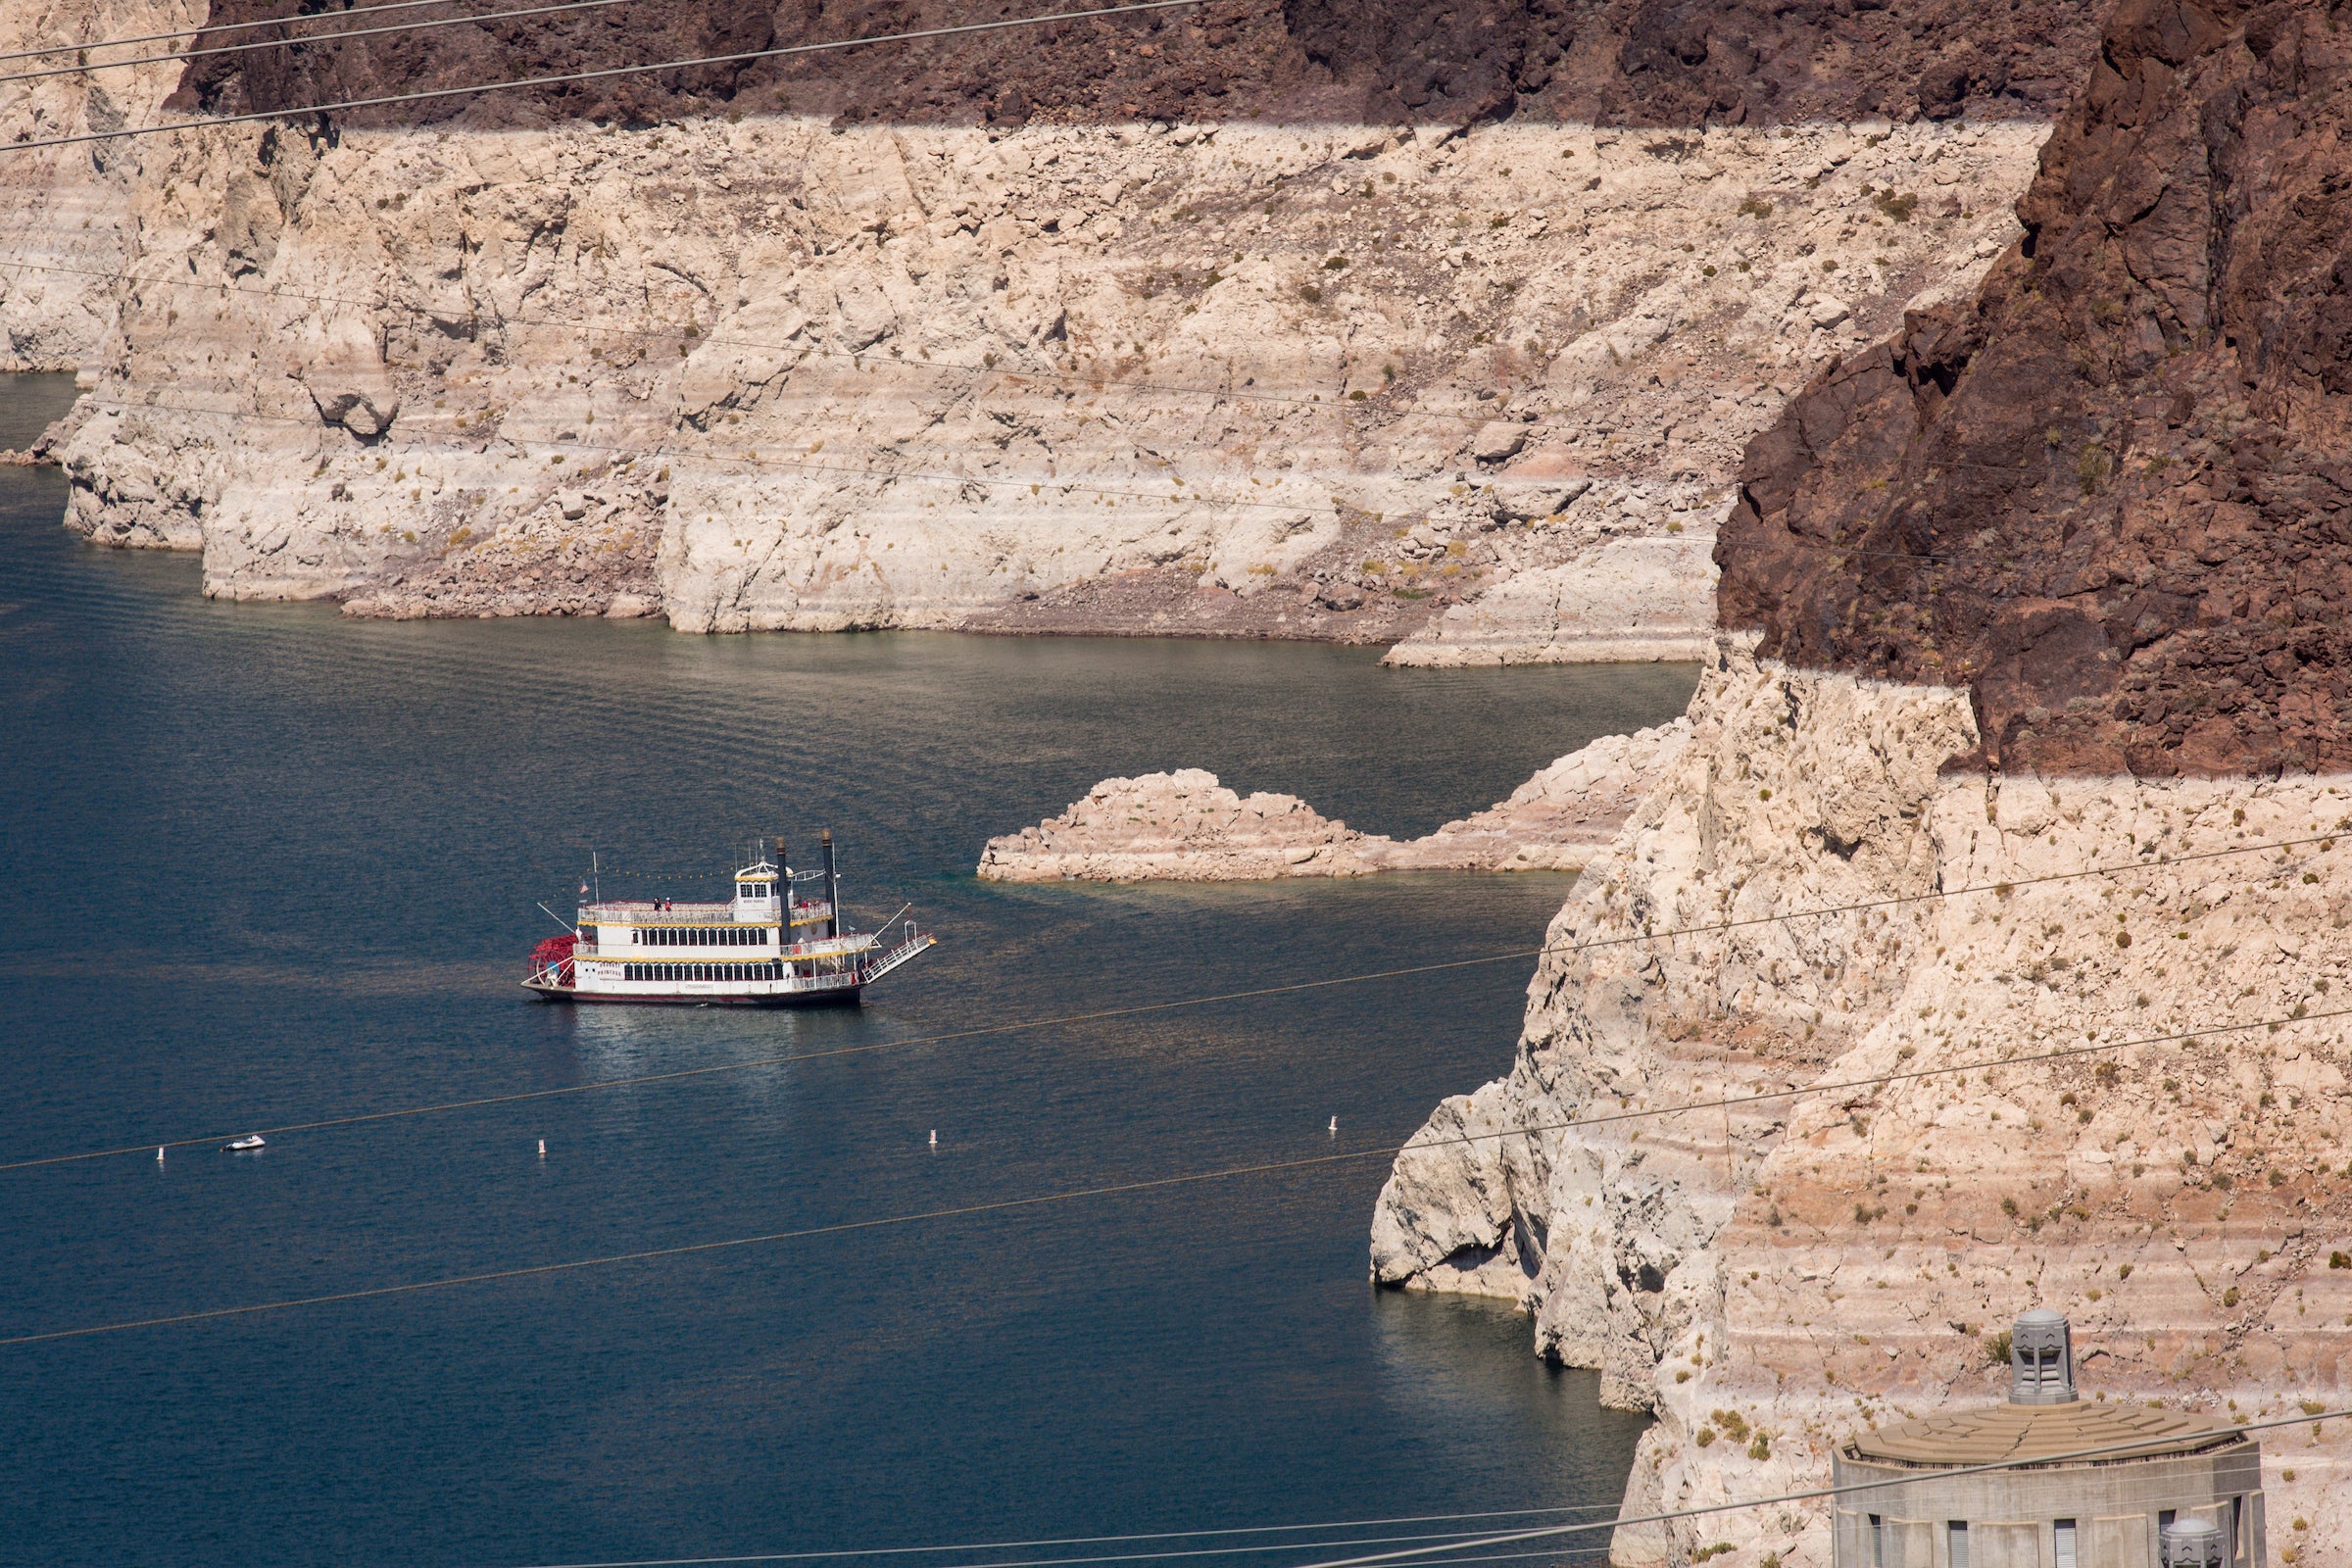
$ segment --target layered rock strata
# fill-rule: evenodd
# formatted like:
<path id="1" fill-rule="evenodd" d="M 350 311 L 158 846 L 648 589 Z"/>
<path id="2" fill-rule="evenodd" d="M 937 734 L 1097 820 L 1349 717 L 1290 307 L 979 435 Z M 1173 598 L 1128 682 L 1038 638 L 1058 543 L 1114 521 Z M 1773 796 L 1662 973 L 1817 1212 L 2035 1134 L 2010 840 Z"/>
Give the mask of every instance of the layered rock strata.
<path id="1" fill-rule="evenodd" d="M 1654 133 L 1514 123 L 1475 131 L 1216 126 L 849 127 L 750 118 L 625 131 L 583 125 L 485 133 L 208 129 L 140 142 L 136 253 L 104 380 L 58 442 L 73 480 L 72 523 L 102 543 L 202 545 L 211 594 L 340 598 L 356 613 L 401 615 L 659 610 L 689 631 L 906 626 L 1227 633 L 1396 641 L 1428 623 L 1431 661 L 1687 650 L 1707 610 L 1705 550 L 1737 451 L 1813 368 L 1891 323 L 1909 298 L 1973 277 L 2015 230 L 2003 208 L 2029 166 L 2036 126 L 1967 122 Z M 1474 626 L 1444 613 L 1477 600 Z"/>
<path id="2" fill-rule="evenodd" d="M 2352 528 L 2352 249 L 2345 137 L 2352 136 L 2352 42 L 2339 12 L 2320 4 L 2130 4 L 2116 10 L 2089 84 L 2056 129 L 2019 213 L 2028 233 L 1972 300 L 1911 317 L 1904 332 L 1829 372 L 1746 457 L 1740 502 L 1719 542 L 1725 623 L 1759 630 L 1765 651 L 1809 665 L 1967 686 L 1985 733 L 1984 765 L 2093 772 L 2226 774 L 2352 766 L 2352 583 L 2346 547 Z"/>
<path id="3" fill-rule="evenodd" d="M 1745 0 L 1619 0 L 1418 6 L 1395 0 L 1295 0 L 1279 7 L 1216 0 L 1193 8 L 845 50 L 711 59 L 994 20 L 943 1 L 736 8 L 720 14 L 686 0 L 639 0 L 624 12 L 591 12 L 561 20 L 477 14 L 455 26 L 201 58 L 174 104 L 213 113 L 274 109 L 696 58 L 710 62 L 691 69 L 560 81 L 524 90 L 377 106 L 336 117 L 340 124 L 536 127 L 568 119 L 634 124 L 696 116 L 807 113 L 844 123 L 1095 122 L 1143 119 L 1452 125 L 1508 118 L 1664 126 L 1958 117 L 2049 119 L 2086 69 L 2096 18 L 2065 0 L 2014 0 L 1992 19 L 1967 0 L 1883 0 L 1867 6 L 1752 4 Z M 282 15 L 269 0 L 219 0 L 208 19 L 218 26 Z M 311 22 L 300 35 L 329 35 L 332 22 Z M 208 32 L 201 46 L 258 34 Z"/>
<path id="4" fill-rule="evenodd" d="M 2343 1404 L 2352 1306 L 2352 1180 L 2340 1018 L 2352 954 L 2352 776 L 2209 781 L 1964 774 L 1943 767 L 1981 740 L 1966 693 L 1760 662 L 1727 642 L 1692 701 L 1690 740 L 1551 926 L 1510 1074 L 1441 1108 L 1398 1160 L 1375 1213 L 1371 1259 L 1382 1282 L 1506 1297 L 1532 1311 L 1540 1349 L 1601 1373 L 1609 1402 L 1656 1411 L 1626 1502 L 1637 1513 L 1769 1494 L 1821 1482 L 1831 1445 L 1858 1427 L 1998 1394 L 1982 1338 L 2034 1303 L 2068 1311 L 2086 1383 L 2109 1396 L 2257 1416 Z M 1682 1562 L 1721 1541 L 1735 1562 L 1827 1563 L 1825 1513 L 1808 1504 L 1619 1535 L 1617 1562 Z M 2269 1437 L 2273 1519 L 2308 1518 L 2323 1542 L 2349 1529 L 2342 1435 L 2300 1428 Z"/>
<path id="5" fill-rule="evenodd" d="M 0 168 L 0 371 L 75 370 L 96 358 L 113 323 L 120 275 L 137 248 L 137 183 L 141 163 L 135 144 L 100 143 L 8 152 Z M 0 127 L 8 140 L 47 139 L 150 123 L 180 76 L 179 64 L 155 64 L 0 83 Z M 23 0 L 0 9 L 0 71 L 20 75 L 93 58 L 85 47 L 100 40 L 188 25 L 203 20 L 204 7 L 189 0 Z M 17 58 L 56 47 L 66 53 Z M 145 51 L 116 50 L 117 59 Z"/>
<path id="6" fill-rule="evenodd" d="M 2352 944 L 2352 795 L 2340 614 L 2352 496 L 2341 468 L 2346 403 L 2342 18 L 2321 4 L 2207 5 L 2130 0 L 2109 18 L 2100 59 L 2020 209 L 2027 235 L 1969 299 L 1908 312 L 1903 331 L 1825 372 L 1749 450 L 1718 545 L 1722 619 L 1759 641 L 1760 660 L 1728 645 L 1692 704 L 1693 740 L 1555 922 L 1511 1074 L 1444 1107 L 1397 1165 L 1374 1225 L 1374 1270 L 1383 1280 L 1518 1298 L 1551 1354 L 1602 1369 L 1610 1398 L 1658 1411 L 1628 1495 L 1638 1511 L 1818 1485 L 1842 1432 L 1994 1392 L 1981 1337 L 2035 1303 L 2068 1311 L 2088 1385 L 2116 1396 L 2275 1419 L 2340 1406 L 2352 1327 L 2352 1186 L 2340 1017 Z M 2343 1433 L 2300 1424 L 2265 1438 L 2280 1560 L 2335 1561 L 2351 1521 Z M 1827 1561 L 1819 1506 L 1619 1534 L 1621 1562 L 1689 1562 L 1721 1541 L 1736 1560 Z"/>
<path id="7" fill-rule="evenodd" d="M 1689 731 L 1681 722 L 1623 736 L 1605 736 L 1544 768 L 1501 803 L 1415 841 L 1362 833 L 1321 815 L 1298 797 L 1260 792 L 1243 798 L 1201 768 L 1105 780 L 1062 814 L 987 844 L 977 869 L 983 879 L 1017 881 L 1250 880 L 1288 876 L 1352 876 L 1387 870 L 1577 870 L 1613 837 L 1656 772 L 1678 756 Z"/>

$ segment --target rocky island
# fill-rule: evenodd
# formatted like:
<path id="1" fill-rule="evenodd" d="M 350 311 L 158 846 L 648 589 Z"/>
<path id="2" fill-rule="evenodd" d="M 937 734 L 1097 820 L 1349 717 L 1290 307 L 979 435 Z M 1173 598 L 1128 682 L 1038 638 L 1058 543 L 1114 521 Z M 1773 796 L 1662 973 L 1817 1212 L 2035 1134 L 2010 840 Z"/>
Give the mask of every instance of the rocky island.
<path id="1" fill-rule="evenodd" d="M 1409 842 L 1366 834 L 1322 816 L 1298 797 L 1260 792 L 1243 798 L 1200 768 L 1105 780 L 1062 814 L 987 844 L 977 871 L 984 880 L 1226 881 L 1291 876 L 1352 876 L 1387 870 L 1578 870 L 1612 839 L 1655 778 L 1678 756 L 1690 734 L 1681 721 L 1625 735 L 1603 737 L 1548 765 L 1495 806 Z"/>

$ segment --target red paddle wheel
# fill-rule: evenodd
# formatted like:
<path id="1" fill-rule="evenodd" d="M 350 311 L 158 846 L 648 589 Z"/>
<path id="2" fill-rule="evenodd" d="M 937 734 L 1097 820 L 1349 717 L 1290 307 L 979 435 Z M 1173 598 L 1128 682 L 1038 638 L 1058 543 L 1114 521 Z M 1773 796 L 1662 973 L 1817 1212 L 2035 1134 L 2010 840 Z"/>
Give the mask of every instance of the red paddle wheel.
<path id="1" fill-rule="evenodd" d="M 578 940 L 574 936 L 564 935 L 544 940 L 535 947 L 532 953 L 533 976 L 544 976 L 558 986 L 568 987 L 573 985 L 572 956 Z"/>

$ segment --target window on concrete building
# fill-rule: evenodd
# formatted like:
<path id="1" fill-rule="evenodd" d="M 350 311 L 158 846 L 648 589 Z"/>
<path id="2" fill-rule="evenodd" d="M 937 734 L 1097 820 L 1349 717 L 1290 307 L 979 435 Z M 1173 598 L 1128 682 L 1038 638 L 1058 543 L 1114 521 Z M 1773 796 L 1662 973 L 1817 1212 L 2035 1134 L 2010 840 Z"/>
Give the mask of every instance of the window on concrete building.
<path id="1" fill-rule="evenodd" d="M 1868 1534 L 1867 1549 L 1869 1568 L 1887 1568 L 1884 1522 L 1882 1516 L 1872 1514 L 1867 1516 Z"/>
<path id="2" fill-rule="evenodd" d="M 1970 1568 L 1968 1526 L 1965 1521 L 1948 1521 L 1947 1526 L 1948 1557 L 1948 1568 Z"/>
<path id="3" fill-rule="evenodd" d="M 2073 1519 L 2059 1519 L 2054 1523 L 2054 1568 L 2079 1568 L 2077 1548 L 2077 1521 Z"/>

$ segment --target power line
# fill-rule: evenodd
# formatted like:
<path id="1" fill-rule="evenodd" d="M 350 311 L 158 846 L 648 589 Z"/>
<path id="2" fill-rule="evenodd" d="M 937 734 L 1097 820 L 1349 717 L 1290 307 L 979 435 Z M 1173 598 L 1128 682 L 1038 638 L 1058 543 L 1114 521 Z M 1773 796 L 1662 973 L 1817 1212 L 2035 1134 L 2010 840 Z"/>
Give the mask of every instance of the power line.
<path id="1" fill-rule="evenodd" d="M 1605 1560 L 1608 1555 L 1608 1547 L 1587 1547 L 1574 1550 L 1555 1548 L 1525 1552 L 1486 1554 L 1464 1557 L 1446 1557 L 1434 1560 L 1439 1568 L 1448 1568 L 1452 1565 L 1505 1561 L 1522 1561 L 1539 1556 L 1556 1562 Z M 978 1568 L 989 1568 L 988 1564 Z"/>
<path id="2" fill-rule="evenodd" d="M 745 1248 L 1172 1189 L 1249 1176 L 1281 1174 L 1446 1148 L 1776 1101 L 1795 1100 L 1900 1082 L 2068 1059 L 2274 1026 L 2352 1016 L 2352 1005 L 2291 1017 L 2249 1019 L 2188 1031 L 1835 1081 L 1275 1161 L 1266 1161 L 808 1227 L 338 1292 L 0 1338 L 0 1348 L 413 1294 L 455 1287 L 559 1274 L 607 1266 L 734 1250 Z"/>
<path id="3" fill-rule="evenodd" d="M 396 11 L 407 11 L 434 5 L 455 4 L 458 0 L 393 0 L 389 2 L 355 6 L 335 13 L 303 15 L 220 24 L 205 23 L 189 27 L 82 43 L 53 45 L 0 55 L 0 63 L 106 48 L 121 47 L 213 33 L 224 33 L 270 26 L 280 26 L 316 20 L 342 20 L 361 15 Z"/>
<path id="4" fill-rule="evenodd" d="M 2314 844 L 2332 845 L 2336 834 L 2280 841 L 2270 841 L 2125 863 L 1734 920 L 1501 952 L 1483 956 L 1112 1008 L 1020 1020 L 952 1032 L 656 1073 L 333 1117 L 257 1129 L 267 1135 L 318 1130 L 729 1073 L 796 1062 L 1152 1013 L 1441 972 L 1557 954 L 1577 954 L 1881 908 L 2081 879 L 2127 874 Z M 1922 1069 L 1875 1078 L 1663 1108 L 1622 1112 L 1555 1126 L 1587 1125 L 1663 1115 L 1958 1071 L 1974 1067 Z M 2 1172 L 220 1142 L 235 1131 L 22 1159 L 0 1164 Z M 2246 1025 L 2005 1059 L 2011 1065 L 2255 1026 Z M 2306 1013 L 2307 1019 L 2340 1016 L 2342 1012 Z"/>
<path id="5" fill-rule="evenodd" d="M 325 114 L 506 90 L 563 84 L 664 71 L 692 69 L 879 44 L 965 34 L 1205 4 L 1211 0 L 1130 0 L 1119 5 L 725 54 L 489 82 L 222 116 L 204 117 L 177 122 L 0 144 L 0 151 L 18 152 L 314 114 Z"/>
<path id="6" fill-rule="evenodd" d="M 494 324 L 563 330 L 580 334 L 688 341 L 816 358 L 847 360 L 857 368 L 881 368 L 1032 382 L 1100 393 L 1109 388 L 1353 413 L 1391 414 L 1394 417 L 1471 423 L 1488 422 L 1497 411 L 1403 408 L 1390 402 L 1353 405 L 1336 395 L 1332 401 L 1231 387 L 1203 387 L 1144 381 L 1082 371 L 1010 369 L 738 338 L 693 334 L 686 328 L 647 328 L 572 322 L 514 315 Z M 204 292 L 221 292 L 415 315 L 415 308 L 393 302 L 311 293 L 277 287 L 256 288 L 157 275 L 134 277 L 100 270 L 0 259 L 0 269 L 109 278 L 129 289 L 158 286 Z M 993 479 L 954 473 L 887 470 L 878 477 L 972 483 L 992 488 L 1028 483 L 1052 483 L 1059 488 L 1121 499 L 1188 501 L 1200 504 L 1291 511 L 1310 503 L 1170 496 L 1059 484 L 1056 480 Z M 1993 558 L 1923 551 L 1886 551 L 1785 534 L 1758 547 L 1939 565 L 1997 564 Z M 131 412 L 153 410 L 242 421 L 285 423 L 315 429 L 316 421 L 290 416 L 155 403 L 141 404 L 87 398 L 89 406 Z M 709 453 L 578 442 L 540 441 L 531 446 L 612 454 L 639 452 L 710 461 Z M 753 456 L 730 460 L 821 472 L 873 476 L 872 471 Z M 1962 588 L 1995 600 L 2036 596 Z M 1538 417 L 1559 415 L 1562 409 L 1539 409 Z"/>
<path id="7" fill-rule="evenodd" d="M 175 64 L 213 56 L 394 33 L 411 32 L 515 18 L 606 8 L 633 0 L 561 0 L 557 3 L 515 9 L 282 38 L 271 38 L 92 64 L 78 64 L 0 75 L 0 84 L 55 76 L 160 64 Z M 281 24 L 342 20 L 335 12 L 279 19 Z"/>
<path id="8" fill-rule="evenodd" d="M 640 1086 L 807 1061 L 1137 1015 L 1490 963 L 1533 956 L 1543 950 L 1526 951 L 1151 1004 L 1024 1020 L 923 1036 L 536 1090 L 490 1096 L 255 1129 L 271 1136 L 568 1096 L 603 1089 Z M 119 1148 L 38 1157 L 0 1164 L 0 1172 L 215 1143 L 235 1133 L 142 1142 Z"/>
<path id="9" fill-rule="evenodd" d="M 1101 1536 L 1030 1539 L 991 1542 L 765 1553 L 750 1556 L 718 1556 L 651 1560 L 647 1562 L 546 1565 L 550 1568 L 669 1568 L 690 1563 L 761 1562 L 839 1560 L 877 1556 L 990 1552 L 1050 1547 L 1127 1544 L 1286 1533 L 1324 1532 L 1522 1516 L 1614 1511 L 1610 1504 L 1580 1504 L 1408 1516 L 1395 1516 L 1344 1521 L 1243 1527 L 1229 1527 Z"/>
<path id="10" fill-rule="evenodd" d="M 1043 489 L 1154 503 L 1294 512 L 1315 509 L 1313 500 L 1278 501 L 1200 494 L 1163 494 L 1078 483 L 1050 475 L 1037 479 L 988 477 L 955 471 L 860 467 L 763 455 L 756 448 L 712 449 L 672 448 L 660 443 L 649 446 L 559 440 L 507 442 L 517 448 L 600 454 L 642 462 L 663 459 L 707 463 L 721 466 L 747 463 L 757 467 L 776 467 L 809 474 L 894 483 L 906 480 L 978 486 L 985 489 L 1030 487 L 1033 493 Z M 308 429 L 319 429 L 318 421 L 294 416 L 159 403 L 132 403 L 84 397 L 88 406 L 130 414 L 161 412 L 237 421 L 286 424 Z M 1931 564 L 1964 564 L 1986 558 L 1878 551 L 1791 537 L 1772 541 L 1773 546 L 1845 556 L 1873 557 Z M 1242 401 L 1260 400 L 1248 393 L 1117 382 L 1123 389 L 1188 392 Z M 1016 379 L 1066 381 L 1086 379 L 1078 375 L 980 370 Z M 1440 419 L 1465 419 L 1477 416 L 1431 411 L 1408 411 L 1413 415 Z M 2036 596 L 1966 589 L 1992 600 Z M 1268 394 L 1261 400 L 1304 405 L 1308 400 Z M 875 360 L 873 364 L 916 365 L 920 362 Z M 841 352 L 811 349 L 805 354 L 837 354 Z M 1347 406 L 1336 401 L 1329 407 L 1345 413 Z M 502 435 L 482 440 L 507 440 Z"/>
<path id="11" fill-rule="evenodd" d="M 1399 1541 L 1454 1543 L 1467 1546 L 1460 1531 L 1353 1541 L 1295 1542 L 1076 1556 L 1060 1556 L 989 1562 L 976 1568 L 1097 1568 L 1102 1564 L 1167 1561 L 1286 1551 L 1315 1550 L 1362 1544 L 1389 1544 Z M 666 1560 L 674 1562 L 699 1563 L 770 1562 L 862 1556 L 869 1552 L 795 1552 Z M 569 1564 L 560 1568 L 650 1568 L 642 1564 Z M 1004 1548 L 982 1546 L 966 1548 L 924 1547 L 900 1548 L 896 1551 L 993 1550 Z M 1251 1531 L 1202 1532 L 1202 1534 L 1255 1534 Z M 1602 1509 L 1589 1506 L 1575 1511 L 1597 1512 Z M 1443 1545 L 1429 1549 L 1449 1549 Z"/>
<path id="12" fill-rule="evenodd" d="M 1526 1512 L 1572 1511 L 1612 1513 L 1609 1519 L 1485 1538 L 1451 1537 L 1452 1544 L 1425 1548 L 1420 1552 L 1304 1565 L 1300 1568 L 1354 1568 L 1414 1554 L 1443 1563 L 1511 1560 L 1554 1554 L 1541 1551 L 1494 1556 L 1453 1557 L 1440 1554 L 1563 1534 L 1616 1529 L 1629 1525 L 1674 1522 L 1695 1517 L 1862 1492 L 1881 1492 L 1918 1482 L 2107 1457 L 2130 1457 L 2167 1440 L 2147 1437 L 2045 1455 L 2003 1458 L 1971 1466 L 1923 1470 L 1918 1473 L 1628 1518 L 1608 1505 Z M 1270 1533 L 1282 1530 L 1348 1529 L 1351 1525 L 1279 1526 L 1213 1532 L 1177 1532 L 1143 1538 L 1069 1538 L 1054 1541 L 848 1550 L 756 1553 L 546 1563 L 532 1568 L 712 1568 L 716 1565 L 804 1561 L 916 1552 L 981 1552 L 1033 1545 L 1085 1544 L 1098 1541 L 1179 1539 L 1195 1535 Z M 2346 1417 L 2352 1408 L 2259 1421 L 2240 1421 L 2213 1436 L 2260 1432 Z M 1599 1554 L 1600 1547 L 1558 1553 L 1563 1558 Z M 1031 1564 L 980 1564 L 977 1568 L 1041 1568 Z M 1045 1558 L 1044 1563 L 1080 1563 L 1088 1558 Z M 1482 1517 L 1468 1514 L 1429 1516 L 1439 1520 Z M 1364 1521 L 1365 1526 L 1420 1521 Z M 2157 1495 L 2151 1502 L 2177 1499 Z"/>
<path id="13" fill-rule="evenodd" d="M 1336 394 L 1330 402 L 1312 396 L 1144 381 L 1074 370 L 1003 369 L 993 366 L 905 358 L 888 355 L 712 335 L 704 337 L 688 328 L 634 327 L 520 315 L 494 319 L 493 325 L 548 328 L 592 337 L 599 335 L 698 343 L 848 361 L 857 368 L 883 368 L 977 377 L 996 376 L 1099 391 L 1109 385 L 1128 390 L 1326 409 L 1335 412 L 1390 412 L 1407 417 L 1485 423 L 1498 411 L 1405 408 L 1369 398 L 1358 406 Z M 252 298 L 275 298 L 416 316 L 416 308 L 388 301 L 313 293 L 281 287 L 255 287 L 154 274 L 140 278 L 106 270 L 0 259 L 0 269 L 113 279 L 130 290 L 156 286 L 202 292 L 235 293 Z M 219 413 L 231 417 L 268 417 L 231 411 L 181 411 Z M 1539 416 L 1559 415 L 1560 409 L 1542 409 Z"/>
<path id="14" fill-rule="evenodd" d="M 787 1552 L 731 1554 L 659 1559 L 636 1559 L 539 1565 L 535 1568 L 714 1568 L 718 1565 L 763 1563 L 861 1555 L 856 1552 L 830 1553 Z M 1564 1551 L 1552 1550 L 1441 1559 L 1446 1564 L 1518 1560 L 1539 1556 L 1564 1561 L 1605 1555 L 1605 1547 Z M 1050 1568 L 1056 1564 L 1081 1564 L 1111 1559 L 1046 1558 L 1034 1563 L 978 1563 L 971 1568 Z M 1251 1551 L 1288 1549 L 1297 1550 L 1320 1549 L 1317 1544 L 1300 1543 L 1282 1546 L 1224 1547 L 1223 1553 L 1164 1553 L 1169 1556 L 1229 1554 Z M 877 1548 L 881 1550 L 935 1551 L 987 1548 L 917 1547 L 913 1548 Z M 1587 1505 L 1576 1511 L 1602 1512 L 1607 1506 Z M 1262 1527 L 1266 1529 L 1292 1529 L 1303 1527 Z"/>
<path id="15" fill-rule="evenodd" d="M 2105 1457 L 2127 1457 L 2159 1445 L 2164 1440 L 2144 1437 L 2134 1441 L 2106 1444 L 2050 1454 L 1934 1469 L 1870 1481 L 1803 1490 L 1771 1496 L 1701 1505 L 1604 1522 L 1552 1526 L 1462 1543 L 1459 1550 L 1639 1525 L 1656 1524 L 1865 1492 L 1886 1492 L 1905 1485 Z M 1456 1548 L 1409 1548 L 1404 1550 L 1302 1565 L 1306 1568 L 1363 1568 L 1429 1555 L 1431 1551 Z M 2352 1408 L 2339 1408 L 2302 1416 L 2239 1424 L 2227 1430 L 2243 1434 L 2352 1416 Z"/>
<path id="16" fill-rule="evenodd" d="M 620 457 L 641 463 L 659 460 L 703 462 L 721 467 L 743 464 L 838 478 L 890 482 L 916 480 L 995 489 L 1028 487 L 1034 492 L 1048 490 L 1149 502 L 1296 512 L 1313 509 L 1312 501 L 1286 502 L 1198 495 L 1181 495 L 1109 488 L 1047 475 L 1040 478 L 996 478 L 954 471 L 863 467 L 762 455 L 755 448 L 701 450 L 577 441 L 508 442 L 512 446 Z M 135 404 L 87 399 L 92 407 L 128 413 L 165 412 L 249 422 L 270 422 L 317 428 L 315 421 L 289 416 L 273 416 L 166 404 Z"/>

